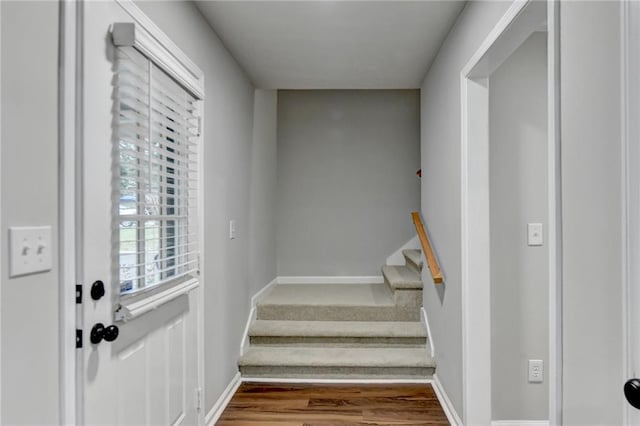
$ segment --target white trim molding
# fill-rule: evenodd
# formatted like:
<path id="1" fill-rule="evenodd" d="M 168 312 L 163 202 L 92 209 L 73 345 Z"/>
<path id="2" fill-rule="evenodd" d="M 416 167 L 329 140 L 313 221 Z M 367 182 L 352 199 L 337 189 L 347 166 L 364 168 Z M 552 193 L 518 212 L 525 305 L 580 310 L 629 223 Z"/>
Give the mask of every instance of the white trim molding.
<path id="1" fill-rule="evenodd" d="M 277 277 L 277 284 L 380 284 L 385 282 L 382 276 L 281 276 Z"/>
<path id="2" fill-rule="evenodd" d="M 119 5 L 128 13 L 135 22 L 114 23 L 112 27 L 112 36 L 114 45 L 134 47 L 153 62 L 157 64 L 190 92 L 198 99 L 204 99 L 204 73 L 165 33 L 130 0 L 116 0 Z"/>
<path id="3" fill-rule="evenodd" d="M 461 89 L 461 246 L 462 340 L 463 419 L 466 424 L 490 424 L 492 411 L 491 390 L 490 262 L 489 201 L 489 77 L 530 35 L 537 31 L 547 19 L 547 2 L 515 0 L 503 16 L 487 36 L 462 70 L 460 75 Z M 555 341 L 550 341 L 551 348 L 555 348 Z M 556 244 L 555 239 L 548 244 Z"/>
<path id="4" fill-rule="evenodd" d="M 545 420 L 498 420 L 491 422 L 491 426 L 549 426 L 549 421 Z"/>
<path id="5" fill-rule="evenodd" d="M 634 377 L 638 377 L 640 366 L 640 332 L 637 325 L 640 318 L 637 305 L 640 300 L 640 266 L 636 260 L 640 253 L 640 238 L 636 235 L 640 229 L 640 193 L 637 189 L 637 182 L 640 177 L 640 168 L 638 164 L 640 157 L 640 125 L 636 118 L 640 113 L 640 85 L 636 76 L 640 70 L 640 41 L 640 2 L 621 2 L 621 63 L 622 132 L 623 138 L 621 184 L 623 189 L 622 206 L 622 232 L 623 238 L 622 261 L 623 290 L 621 304 L 622 322 L 623 326 L 622 371 L 621 384 Z M 640 423 L 640 411 L 636 410 L 621 397 L 623 424 L 628 425 L 636 425 Z"/>
<path id="6" fill-rule="evenodd" d="M 443 409 L 447 418 L 452 425 L 457 426 L 463 426 L 463 423 L 454 406 L 443 387 L 436 373 L 433 378 L 433 387 L 441 406 Z"/>
<path id="7" fill-rule="evenodd" d="M 164 304 L 188 293 L 199 286 L 199 278 L 193 278 L 182 283 L 172 286 L 165 290 L 152 295 L 143 299 L 130 302 L 121 300 L 118 308 L 114 313 L 114 321 L 128 321 L 155 309 Z"/>
<path id="8" fill-rule="evenodd" d="M 549 423 L 554 426 L 562 426 L 562 237 L 561 139 L 560 118 L 560 3 L 555 0 L 547 0 L 547 29 L 548 87 L 548 144 L 547 148 L 548 162 L 548 229 L 548 295 L 549 311 L 548 326 L 549 348 L 547 373 L 549 392 Z"/>
<path id="9" fill-rule="evenodd" d="M 251 297 L 251 307 L 254 308 L 257 304 L 258 302 L 262 300 L 271 289 L 272 287 L 278 283 L 278 278 L 274 278 L 273 280 L 266 285 L 260 290 Z"/>
<path id="10" fill-rule="evenodd" d="M 435 352 L 433 338 L 426 311 L 424 307 L 420 308 L 421 313 L 421 317 L 422 321 L 426 328 L 427 332 L 427 339 L 429 347 L 430 353 L 430 355 L 433 359 L 435 356 Z"/>
<path id="11" fill-rule="evenodd" d="M 243 381 L 239 372 L 232 379 L 210 410 L 207 413 L 205 417 L 205 425 L 210 426 L 214 426 L 217 421 L 220 417 L 233 396 Z"/>
<path id="12" fill-rule="evenodd" d="M 246 324 L 244 330 L 240 347 L 240 356 L 244 355 L 249 344 L 249 337 L 248 335 L 251 324 L 256 318 L 256 307 L 259 302 L 265 297 L 273 286 L 277 284 L 277 278 L 275 278 L 255 294 L 251 297 L 251 301 L 250 310 Z"/>
<path id="13" fill-rule="evenodd" d="M 75 347 L 76 309 L 75 297 L 77 280 L 77 251 L 76 240 L 80 233 L 77 222 L 78 212 L 77 194 L 80 165 L 79 161 L 81 126 L 81 97 L 83 80 L 81 71 L 82 53 L 77 34 L 81 33 L 82 17 L 80 2 L 73 0 L 64 0 L 59 3 L 59 42 L 58 117 L 58 147 L 59 157 L 58 174 L 59 184 L 58 203 L 59 207 L 58 218 L 58 247 L 60 327 L 60 424 L 77 424 L 80 417 L 78 413 L 81 386 L 77 385 L 77 351 Z"/>
<path id="14" fill-rule="evenodd" d="M 409 240 L 390 255 L 387 258 L 385 264 L 388 265 L 405 265 L 406 262 L 403 253 L 404 250 L 415 249 L 419 249 L 421 250 L 418 236 L 416 235 Z"/>
<path id="15" fill-rule="evenodd" d="M 284 383 L 307 384 L 433 384 L 433 379 L 338 379 L 316 378 L 311 377 L 303 378 L 289 378 L 243 377 L 242 382 L 265 383 Z"/>
<path id="16" fill-rule="evenodd" d="M 0 424 L 2 424 L 2 411 L 1 407 L 2 403 L 2 394 L 1 387 L 2 379 L 2 356 L 1 333 L 2 327 L 0 318 Z M 2 110 L 1 106 L 2 102 L 2 59 L 0 54 L 0 148 L 2 145 Z M 0 6 L 0 52 L 2 49 L 2 44 L 1 29 L 2 15 L 1 11 L 2 9 Z M 2 184 L 1 175 L 1 166 L 2 162 L 1 149 L 0 150 L 0 188 Z M 2 223 L 1 219 L 2 213 L 2 207 L 1 196 L 0 199 L 0 224 Z M 64 407 L 63 403 L 64 394 L 61 394 L 61 411 Z M 2 289 L 0 286 L 0 306 L 1 308 L 2 294 Z M 3 254 L 2 246 L 0 244 L 0 256 L 4 255 Z M 0 263 L 0 276 L 2 276 L 2 266 Z M 0 194 L 2 193 L 1 189 Z M 61 420 L 62 422 L 62 415 Z"/>

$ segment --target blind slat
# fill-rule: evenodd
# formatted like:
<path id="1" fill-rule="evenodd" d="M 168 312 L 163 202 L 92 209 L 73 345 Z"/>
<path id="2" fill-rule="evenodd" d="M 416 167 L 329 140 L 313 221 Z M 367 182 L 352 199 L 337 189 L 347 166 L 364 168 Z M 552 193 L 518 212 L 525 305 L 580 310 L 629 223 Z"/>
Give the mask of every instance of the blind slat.
<path id="1" fill-rule="evenodd" d="M 132 48 L 118 47 L 115 86 L 116 86 L 117 130 L 114 176 L 114 192 L 119 206 L 116 210 L 118 226 L 114 228 L 115 237 L 114 260 L 119 266 L 119 283 L 123 293 L 166 282 L 198 271 L 198 253 L 197 209 L 198 197 L 198 104 L 193 96 L 158 67 Z M 162 265 L 161 269 L 146 270 L 151 265 Z M 148 261 L 147 256 L 153 256 L 153 261 Z"/>

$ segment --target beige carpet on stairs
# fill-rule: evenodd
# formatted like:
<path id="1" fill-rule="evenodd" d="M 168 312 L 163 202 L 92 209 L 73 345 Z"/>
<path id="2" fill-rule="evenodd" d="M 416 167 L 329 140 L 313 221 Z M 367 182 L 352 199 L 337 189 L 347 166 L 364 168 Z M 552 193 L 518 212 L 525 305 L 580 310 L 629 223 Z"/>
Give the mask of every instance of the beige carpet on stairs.
<path id="1" fill-rule="evenodd" d="M 421 253 L 417 250 L 407 250 L 403 253 L 407 263 L 403 266 L 383 266 L 382 271 L 385 284 L 277 284 L 256 306 L 256 317 L 248 331 L 249 346 L 238 362 L 242 376 L 255 378 L 354 379 L 429 379 L 435 371 L 435 362 L 428 351 L 426 327 L 421 321 L 422 287 L 420 272 L 422 265 Z"/>

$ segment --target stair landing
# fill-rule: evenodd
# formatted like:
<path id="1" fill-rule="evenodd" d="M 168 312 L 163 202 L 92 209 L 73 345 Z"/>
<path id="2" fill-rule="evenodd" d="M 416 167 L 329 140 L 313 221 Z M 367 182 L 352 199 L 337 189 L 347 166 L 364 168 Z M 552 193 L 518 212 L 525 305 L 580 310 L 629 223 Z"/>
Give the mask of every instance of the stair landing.
<path id="1" fill-rule="evenodd" d="M 418 379 L 431 378 L 435 370 L 435 363 L 427 348 L 428 338 L 425 325 L 421 321 L 422 292 L 420 252 L 404 252 L 407 264 L 403 266 L 385 266 L 382 270 L 385 283 L 357 284 L 276 284 L 256 306 L 256 317 L 248 330 L 249 347 L 237 362 L 242 376 L 255 378 L 380 379 Z"/>

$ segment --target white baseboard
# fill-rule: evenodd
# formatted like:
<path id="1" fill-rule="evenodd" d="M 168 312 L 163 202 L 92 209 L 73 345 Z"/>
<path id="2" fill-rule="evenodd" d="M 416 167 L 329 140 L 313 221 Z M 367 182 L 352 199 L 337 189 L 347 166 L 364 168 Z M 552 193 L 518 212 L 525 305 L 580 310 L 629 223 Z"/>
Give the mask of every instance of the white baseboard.
<path id="1" fill-rule="evenodd" d="M 242 379 L 240 373 L 237 373 L 230 382 L 213 406 L 207 413 L 205 417 L 205 425 L 210 426 L 214 426 L 216 421 L 220 418 L 224 410 L 242 382 Z"/>
<path id="2" fill-rule="evenodd" d="M 256 317 L 256 308 L 257 304 L 268 292 L 277 282 L 277 278 L 275 278 L 264 287 L 251 297 L 251 301 L 250 312 L 245 326 L 241 343 L 240 348 L 240 356 L 244 355 L 245 351 L 249 344 L 248 332 L 251 324 Z"/>
<path id="3" fill-rule="evenodd" d="M 310 384 L 433 384 L 433 379 L 337 379 L 315 378 L 267 378 L 261 377 L 255 378 L 247 377 L 243 377 L 242 382 L 267 383 L 281 383 Z"/>
<path id="4" fill-rule="evenodd" d="M 437 374 L 434 374 L 433 379 L 433 387 L 437 397 L 446 415 L 448 420 L 452 425 L 457 426 L 463 426 L 463 423 L 461 419 L 439 380 Z"/>
<path id="5" fill-rule="evenodd" d="M 278 283 L 278 278 L 276 277 L 254 295 L 252 296 L 251 301 L 251 306 L 252 308 L 256 306 L 257 304 L 266 294 L 274 285 Z"/>
<path id="6" fill-rule="evenodd" d="M 384 283 L 383 276 L 279 276 L 277 279 L 278 284 L 377 284 Z"/>
<path id="7" fill-rule="evenodd" d="M 249 338 L 248 334 L 251 323 L 255 320 L 256 316 L 256 309 L 255 305 L 252 305 L 244 330 L 242 340 L 240 346 L 240 356 L 244 355 L 246 350 L 249 345 Z"/>
<path id="8" fill-rule="evenodd" d="M 500 420 L 496 421 L 492 421 L 490 426 L 549 426 L 550 422 L 546 420 Z"/>
<path id="9" fill-rule="evenodd" d="M 412 249 L 420 249 L 420 243 L 417 235 L 416 235 L 404 244 L 393 253 L 387 258 L 385 264 L 388 265 L 405 265 L 405 261 L 403 253 L 402 254 L 403 250 Z"/>
<path id="10" fill-rule="evenodd" d="M 421 312 L 421 316 L 422 320 L 425 325 L 427 332 L 428 342 L 430 350 L 430 354 L 432 358 L 435 356 L 433 338 L 430 327 L 427 315 L 425 310 L 422 306 L 420 310 Z"/>

